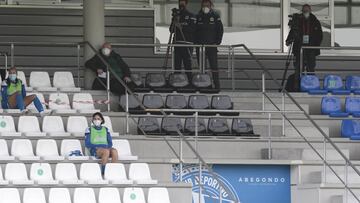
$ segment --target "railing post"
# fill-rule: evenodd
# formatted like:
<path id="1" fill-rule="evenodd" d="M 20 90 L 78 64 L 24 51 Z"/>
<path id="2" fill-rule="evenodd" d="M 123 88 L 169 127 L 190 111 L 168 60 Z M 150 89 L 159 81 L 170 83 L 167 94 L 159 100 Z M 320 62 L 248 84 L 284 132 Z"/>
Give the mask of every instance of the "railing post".
<path id="1" fill-rule="evenodd" d="M 232 79 L 232 88 L 233 92 L 235 89 L 235 69 L 234 71 L 235 67 L 235 49 L 234 47 L 230 48 L 233 50 L 231 50 L 232 52 L 231 67 L 232 73 L 231 71 Z"/>
<path id="2" fill-rule="evenodd" d="M 202 65 L 202 73 L 206 73 L 206 48 L 203 44 L 202 46 L 202 50 L 203 48 L 202 55 L 202 62 L 203 60 Z"/>
<path id="3" fill-rule="evenodd" d="M 264 94 L 266 93 L 265 80 L 265 73 L 263 70 L 262 75 L 262 110 L 265 111 L 265 96 Z"/>
<path id="4" fill-rule="evenodd" d="M 198 111 L 196 111 L 195 114 L 195 150 L 198 151 Z"/>
<path id="5" fill-rule="evenodd" d="M 8 57 L 7 53 L 4 53 L 5 61 L 5 69 L 7 72 L 8 68 Z"/>
<path id="6" fill-rule="evenodd" d="M 108 66 L 107 68 L 107 98 L 108 102 L 107 107 L 108 112 L 110 112 L 111 108 L 110 104 L 111 102 L 110 87 L 110 70 Z"/>
<path id="7" fill-rule="evenodd" d="M 179 159 L 180 164 L 180 168 L 181 174 L 180 179 L 181 183 L 183 180 L 182 176 L 183 164 L 183 145 L 182 138 L 183 137 L 179 136 L 179 153 L 180 161 Z"/>
<path id="8" fill-rule="evenodd" d="M 272 116 L 270 112 L 268 115 L 268 159 L 271 160 L 272 158 L 272 139 L 271 141 L 272 137 Z"/>
<path id="9" fill-rule="evenodd" d="M 175 70 L 175 53 L 174 46 L 169 45 L 167 45 L 172 47 L 170 47 L 171 53 L 171 62 L 172 72 L 176 71 Z"/>
<path id="10" fill-rule="evenodd" d="M 127 91 L 125 91 L 126 99 L 126 110 L 125 108 L 126 114 L 126 133 L 128 136 L 129 132 L 129 95 Z"/>
<path id="11" fill-rule="evenodd" d="M 227 62 L 228 70 L 228 75 L 227 73 L 228 76 L 226 77 L 230 78 L 231 77 L 230 73 L 231 75 L 231 51 L 232 47 L 230 46 L 228 46 L 228 58 Z"/>
<path id="12" fill-rule="evenodd" d="M 198 181 L 199 187 L 199 201 L 197 202 L 202 203 L 201 198 L 202 200 L 202 164 L 200 160 L 199 161 L 199 180 L 198 178 L 199 183 Z"/>
<path id="13" fill-rule="evenodd" d="M 14 43 L 11 43 L 11 67 L 14 67 L 14 52 L 15 46 L 14 48 Z"/>
<path id="14" fill-rule="evenodd" d="M 80 87 L 80 51 L 81 49 L 80 44 L 77 44 L 77 75 L 78 87 Z"/>
<path id="15" fill-rule="evenodd" d="M 345 186 L 349 186 L 348 185 L 348 163 L 346 160 L 345 167 Z M 348 203 L 348 189 L 345 187 L 345 203 Z"/>
<path id="16" fill-rule="evenodd" d="M 326 141 L 326 140 L 324 137 L 323 146 L 323 152 L 324 156 L 323 154 L 324 158 L 323 169 L 323 179 L 325 184 L 327 181 L 326 174 L 327 176 L 327 169 L 326 171 L 327 167 L 326 163 L 327 161 L 327 153 L 326 144 L 327 146 Z"/>
<path id="17" fill-rule="evenodd" d="M 284 114 L 286 114 L 285 111 L 285 95 L 283 91 L 282 93 L 282 112 L 283 110 L 282 119 L 282 135 L 285 136 L 285 118 Z"/>

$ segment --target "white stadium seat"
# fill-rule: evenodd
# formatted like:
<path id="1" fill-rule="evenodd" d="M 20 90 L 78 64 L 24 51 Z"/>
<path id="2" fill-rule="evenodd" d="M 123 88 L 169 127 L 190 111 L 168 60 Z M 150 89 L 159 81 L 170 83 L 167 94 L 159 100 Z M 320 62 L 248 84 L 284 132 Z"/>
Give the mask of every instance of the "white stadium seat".
<path id="1" fill-rule="evenodd" d="M 123 203 L 146 203 L 143 190 L 141 189 L 143 188 L 125 188 L 124 190 L 123 199 Z"/>
<path id="2" fill-rule="evenodd" d="M 14 188 L 0 188 L 0 203 L 21 203 L 20 195 L 18 189 Z"/>
<path id="3" fill-rule="evenodd" d="M 107 127 L 112 137 L 115 137 L 120 135 L 118 134 L 120 133 L 116 132 L 113 131 L 112 122 L 109 116 L 104 116 L 104 126 Z"/>
<path id="4" fill-rule="evenodd" d="M 9 181 L 13 184 L 18 185 L 30 185 L 34 184 L 34 181 L 28 179 L 28 177 L 25 164 L 23 163 L 7 163 L 5 169 L 5 179 Z"/>
<path id="5" fill-rule="evenodd" d="M 9 160 L 14 160 L 15 158 L 14 156 L 10 156 L 9 153 L 9 152 L 6 140 L 0 139 L 0 160 L 4 160 L 8 161 Z"/>
<path id="6" fill-rule="evenodd" d="M 37 93 L 27 92 L 27 95 L 31 95 L 35 94 L 41 103 L 45 112 L 50 112 L 52 111 L 47 109 L 45 99 L 43 94 L 42 93 L 38 93 L 37 91 Z M 33 102 L 28 105 L 30 106 L 27 106 L 27 110 L 28 109 L 32 112 L 36 113 L 38 112 Z"/>
<path id="7" fill-rule="evenodd" d="M 89 127 L 88 122 L 88 120 L 83 116 L 70 116 L 67 121 L 67 132 L 71 133 L 73 136 L 84 137 L 86 129 L 87 128 Z"/>
<path id="8" fill-rule="evenodd" d="M 73 109 L 79 110 L 77 111 L 80 113 L 92 113 L 99 112 L 99 110 L 95 109 L 94 105 L 94 101 L 90 93 L 75 93 L 73 96 L 73 100 L 72 105 Z"/>
<path id="9" fill-rule="evenodd" d="M 25 87 L 26 91 L 33 91 L 33 88 L 28 86 L 26 77 L 24 72 L 22 71 L 17 71 L 17 78 L 21 80 Z"/>
<path id="10" fill-rule="evenodd" d="M 64 160 L 64 156 L 59 156 L 58 148 L 57 144 L 55 140 L 47 139 L 41 139 L 37 141 L 36 150 L 36 155 L 40 157 L 41 157 L 42 160 L 55 160 L 59 161 Z"/>
<path id="11" fill-rule="evenodd" d="M 94 190 L 91 188 L 75 188 L 74 192 L 73 203 L 96 203 L 96 200 Z"/>
<path id="12" fill-rule="evenodd" d="M 79 180 L 78 177 L 76 168 L 74 164 L 72 163 L 59 163 L 56 165 L 55 174 L 55 179 L 60 181 L 63 184 L 83 184 L 84 182 L 83 180 Z"/>
<path id="13" fill-rule="evenodd" d="M 114 139 L 113 142 L 113 148 L 117 149 L 118 153 L 118 156 L 119 160 L 128 160 L 132 161 L 134 160 L 138 160 L 138 157 L 133 155 L 132 154 L 129 142 L 128 140 L 118 139 Z"/>
<path id="14" fill-rule="evenodd" d="M 40 157 L 35 156 L 33 150 L 31 141 L 27 139 L 14 139 L 12 142 L 11 151 L 11 155 L 16 157 L 20 160 L 40 160 Z"/>
<path id="15" fill-rule="evenodd" d="M 25 134 L 27 136 L 46 136 L 46 133 L 42 133 L 40 130 L 40 126 L 37 117 L 33 116 L 21 116 L 19 117 L 18 126 L 18 131 Z"/>
<path id="16" fill-rule="evenodd" d="M 149 188 L 148 195 L 147 203 L 170 203 L 170 200 L 168 190 L 165 188 L 156 187 L 154 188 Z"/>
<path id="17" fill-rule="evenodd" d="M 68 189 L 66 188 L 51 188 L 49 191 L 49 203 L 71 203 L 71 197 Z"/>
<path id="18" fill-rule="evenodd" d="M 23 198 L 23 203 L 46 203 L 46 200 L 44 192 L 42 188 L 26 188 L 24 189 Z"/>
<path id="19" fill-rule="evenodd" d="M 0 166 L 0 186 L 8 185 L 9 183 L 9 181 L 5 180 L 4 179 L 2 171 L 2 169 Z"/>
<path id="20" fill-rule="evenodd" d="M 128 180 L 126 173 L 126 171 L 124 165 L 121 163 L 108 163 L 105 168 L 104 179 L 105 179 L 111 182 L 111 184 L 121 185 L 122 184 L 133 184 L 133 182 L 132 180 Z"/>
<path id="21" fill-rule="evenodd" d="M 97 184 L 95 185 L 104 184 L 108 184 L 108 181 L 103 179 L 102 178 L 100 166 L 98 163 L 82 163 L 80 169 L 80 179 L 83 180 L 88 184 Z"/>
<path id="22" fill-rule="evenodd" d="M 79 92 L 80 90 L 80 88 L 76 88 L 75 85 L 73 75 L 71 72 L 55 72 L 54 75 L 53 82 L 53 86 L 57 88 L 61 91 L 64 92 Z"/>
<path id="23" fill-rule="evenodd" d="M 130 180 L 134 180 L 137 184 L 157 184 L 158 182 L 157 180 L 153 180 L 151 177 L 150 171 L 149 167 L 147 163 L 131 163 L 129 169 L 129 178 Z"/>
<path id="24" fill-rule="evenodd" d="M 63 121 L 61 117 L 59 116 L 45 116 L 43 120 L 43 124 L 42 126 L 43 132 L 47 133 L 50 136 L 70 136 L 70 133 L 65 132 Z"/>
<path id="25" fill-rule="evenodd" d="M 68 95 L 64 93 L 51 93 L 49 97 L 49 109 L 50 109 L 57 113 L 62 114 L 72 114 L 76 113 L 76 111 L 75 109 L 71 109 L 70 102 Z"/>
<path id="26" fill-rule="evenodd" d="M 79 140 L 69 139 L 64 139 L 66 140 L 62 140 L 60 154 L 63 156 L 67 157 L 67 159 L 72 160 L 87 160 L 90 158 L 87 156 L 71 156 L 71 153 L 74 151 L 80 151 L 81 154 L 84 155 L 81 145 L 80 141 Z"/>
<path id="27" fill-rule="evenodd" d="M 21 133 L 16 132 L 14 121 L 13 117 L 11 116 L 0 116 L 0 136 L 21 136 Z"/>
<path id="28" fill-rule="evenodd" d="M 30 81 L 29 83 L 32 88 L 38 91 L 57 91 L 57 88 L 51 86 L 50 79 L 48 72 L 37 71 L 33 71 L 30 75 Z"/>
<path id="29" fill-rule="evenodd" d="M 51 167 L 49 163 L 32 163 L 30 171 L 30 179 L 41 185 L 42 184 L 49 185 L 58 184 L 59 182 L 58 180 L 54 180 L 52 173 Z"/>
<path id="30" fill-rule="evenodd" d="M 121 203 L 121 198 L 119 192 L 117 188 L 100 188 L 98 198 L 98 203 Z"/>

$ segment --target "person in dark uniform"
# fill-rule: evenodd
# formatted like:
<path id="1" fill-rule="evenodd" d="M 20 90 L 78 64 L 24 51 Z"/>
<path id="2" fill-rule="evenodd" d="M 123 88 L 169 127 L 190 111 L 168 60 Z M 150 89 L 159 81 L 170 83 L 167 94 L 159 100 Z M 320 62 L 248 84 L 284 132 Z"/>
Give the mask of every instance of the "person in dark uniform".
<path id="1" fill-rule="evenodd" d="M 219 14 L 216 13 L 213 8 L 213 3 L 209 0 L 202 0 L 201 4 L 202 8 L 199 12 L 197 16 L 196 40 L 196 44 L 207 45 L 220 45 L 222 41 L 223 35 L 223 25 L 220 18 Z M 210 67 L 212 72 L 213 81 L 216 89 L 220 89 L 220 85 L 218 68 L 218 64 L 217 53 L 218 51 L 216 47 L 209 47 L 205 49 L 205 55 L 209 62 Z M 199 49 L 197 49 L 197 54 L 199 59 Z"/>
<path id="2" fill-rule="evenodd" d="M 179 0 L 179 10 L 173 10 L 173 19 L 170 28 L 169 27 L 170 32 L 174 32 L 175 36 L 174 44 L 194 44 L 194 37 L 196 26 L 196 16 L 189 11 L 187 9 L 188 0 Z M 175 47 L 174 50 L 175 59 L 174 64 L 177 71 L 182 69 L 182 63 L 183 65 L 189 80 L 191 80 L 192 61 L 191 58 L 193 51 L 193 47 Z M 176 22 L 178 22 L 180 27 L 176 26 Z"/>
<path id="3" fill-rule="evenodd" d="M 296 28 L 291 29 L 287 38 L 286 42 L 288 46 L 294 41 L 293 49 L 293 53 L 295 57 L 294 63 L 295 69 L 296 67 L 297 72 L 300 72 L 300 50 L 302 46 L 320 46 L 323 38 L 323 34 L 322 27 L 319 21 L 316 17 L 311 11 L 311 5 L 305 4 L 302 8 L 302 13 L 297 20 L 298 20 Z M 316 64 L 316 56 L 320 55 L 320 49 L 305 49 L 303 53 L 303 64 L 306 68 L 306 72 L 314 73 Z"/>

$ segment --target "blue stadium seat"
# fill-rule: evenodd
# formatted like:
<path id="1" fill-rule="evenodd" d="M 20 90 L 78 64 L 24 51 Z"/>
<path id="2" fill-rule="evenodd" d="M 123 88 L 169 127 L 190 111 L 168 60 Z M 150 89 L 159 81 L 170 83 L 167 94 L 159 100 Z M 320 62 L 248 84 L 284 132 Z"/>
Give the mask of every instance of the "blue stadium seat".
<path id="1" fill-rule="evenodd" d="M 322 99 L 321 106 L 322 114 L 326 115 L 330 115 L 330 117 L 347 117 L 349 114 L 345 112 L 343 112 L 341 106 L 341 100 L 339 99 L 341 98 L 328 96 L 329 97 L 323 97 Z"/>
<path id="2" fill-rule="evenodd" d="M 353 115 L 353 117 L 360 117 L 360 97 L 347 97 L 345 103 L 345 111 L 348 113 Z"/>
<path id="3" fill-rule="evenodd" d="M 327 90 L 333 94 L 338 95 L 348 95 L 352 92 L 344 89 L 344 85 L 341 77 L 337 75 L 327 75 L 324 80 L 324 89 Z"/>
<path id="4" fill-rule="evenodd" d="M 307 92 L 310 94 L 327 94 L 327 90 L 322 90 L 320 87 L 320 83 L 319 78 L 315 75 L 303 75 L 301 78 L 301 87 L 300 87 L 302 92 Z"/>
<path id="5" fill-rule="evenodd" d="M 341 133 L 342 137 L 354 139 L 352 140 L 360 140 L 360 120 L 343 120 L 342 122 L 341 129 Z"/>
<path id="6" fill-rule="evenodd" d="M 346 79 L 346 89 L 351 91 L 356 94 L 360 94 L 360 76 L 347 76 Z"/>

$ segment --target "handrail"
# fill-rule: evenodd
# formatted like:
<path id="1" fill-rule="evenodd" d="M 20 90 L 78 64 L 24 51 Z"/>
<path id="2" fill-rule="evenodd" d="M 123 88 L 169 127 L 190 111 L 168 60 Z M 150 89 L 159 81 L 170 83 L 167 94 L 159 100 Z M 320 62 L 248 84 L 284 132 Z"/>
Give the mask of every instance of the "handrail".
<path id="1" fill-rule="evenodd" d="M 240 47 L 244 48 L 253 59 L 259 66 L 270 78 L 279 88 L 281 88 L 283 93 L 301 110 L 307 119 L 311 122 L 324 138 L 326 141 L 330 143 L 332 147 L 336 150 L 345 161 L 346 165 L 348 165 L 356 172 L 358 176 L 360 176 L 360 172 L 338 147 L 325 133 L 320 127 L 311 117 L 301 106 L 294 98 L 291 94 L 284 89 L 282 87 L 280 83 L 274 78 L 270 72 L 257 58 L 250 50 L 247 46 L 243 44 L 238 44 L 240 45 L 235 45 L 232 47 Z M 360 201 L 360 200 L 348 185 L 341 178 L 335 171 L 329 163 L 321 155 L 315 148 L 306 138 L 296 127 L 294 123 L 285 115 L 287 114 L 282 114 L 283 116 L 291 125 L 302 137 L 317 155 L 323 160 L 325 165 L 330 168 L 331 172 L 332 171 L 345 187 L 354 196 L 359 203 Z M 280 108 L 273 102 L 272 101 L 270 97 L 264 92 L 265 97 L 280 111 Z M 326 151 L 326 148 L 323 150 Z M 251 76 L 250 77 L 252 80 Z"/>

